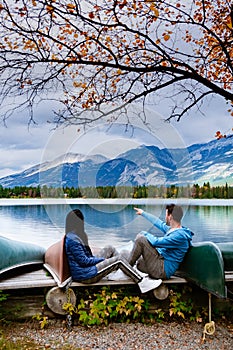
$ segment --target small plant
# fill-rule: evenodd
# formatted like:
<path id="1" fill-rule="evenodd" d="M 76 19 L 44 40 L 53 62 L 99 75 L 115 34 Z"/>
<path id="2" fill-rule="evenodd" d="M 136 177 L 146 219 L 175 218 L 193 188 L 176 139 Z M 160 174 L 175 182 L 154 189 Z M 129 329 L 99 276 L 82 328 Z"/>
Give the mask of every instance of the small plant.
<path id="1" fill-rule="evenodd" d="M 170 294 L 170 306 L 169 313 L 170 317 L 174 315 L 176 315 L 185 319 L 185 315 L 187 314 L 191 314 L 192 312 L 193 306 L 192 299 L 184 300 L 181 298 L 182 294 L 177 292 L 171 291 Z"/>
<path id="2" fill-rule="evenodd" d="M 204 308 L 201 313 L 198 309 L 195 309 L 194 303 L 192 299 L 188 297 L 187 293 L 192 291 L 192 289 L 188 286 L 184 288 L 183 287 L 182 292 L 178 291 L 171 290 L 170 293 L 169 317 L 177 316 L 180 318 L 180 317 L 184 319 L 188 318 L 191 321 L 202 322 L 202 315 L 206 317 L 206 313 Z"/>
<path id="3" fill-rule="evenodd" d="M 34 315 L 33 314 L 32 319 L 33 319 L 39 322 L 40 328 L 43 329 L 47 326 L 48 326 L 48 317 L 43 315 L 39 313 Z"/>
<path id="4" fill-rule="evenodd" d="M 155 309 L 154 312 L 154 316 L 153 316 L 157 322 L 162 322 L 162 321 L 165 317 L 165 311 L 160 308 L 159 309 Z"/>
<path id="5" fill-rule="evenodd" d="M 1 291 L 3 290 L 0 290 L 0 302 L 7 300 L 7 298 L 9 295 L 10 294 L 6 294 Z"/>
<path id="6" fill-rule="evenodd" d="M 75 305 L 74 305 L 70 302 L 66 302 L 68 303 L 64 303 L 62 307 L 65 312 L 66 310 L 66 313 L 72 316 L 75 313 L 77 313 L 77 309 Z"/>
<path id="7" fill-rule="evenodd" d="M 140 321 L 144 321 L 145 315 L 145 311 L 147 311 L 149 306 L 148 302 L 144 300 L 137 296 L 126 295 L 122 297 L 121 292 L 117 293 L 111 291 L 109 287 L 103 287 L 100 293 L 95 293 L 93 299 L 90 295 L 87 300 L 81 299 L 77 307 L 77 314 L 79 317 L 79 322 L 84 325 L 98 325 L 103 324 L 108 325 L 110 321 L 117 322 L 128 322 L 134 320 Z"/>
<path id="8" fill-rule="evenodd" d="M 4 317 L 3 316 L 2 307 L 1 303 L 6 300 L 8 299 L 6 298 L 10 295 L 8 294 L 6 294 L 1 291 L 3 290 L 0 290 L 0 318 Z"/>

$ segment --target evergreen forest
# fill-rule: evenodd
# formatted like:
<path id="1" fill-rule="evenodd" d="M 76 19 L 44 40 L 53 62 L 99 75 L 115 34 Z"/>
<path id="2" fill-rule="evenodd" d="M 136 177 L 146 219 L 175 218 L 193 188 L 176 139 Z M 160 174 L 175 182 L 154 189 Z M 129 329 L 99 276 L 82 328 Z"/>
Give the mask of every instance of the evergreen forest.
<path id="1" fill-rule="evenodd" d="M 211 186 L 209 182 L 207 182 L 202 185 L 197 184 L 185 186 L 179 186 L 175 185 L 167 186 L 116 186 L 75 188 L 73 187 L 63 187 L 59 188 L 43 186 L 32 187 L 22 186 L 17 186 L 13 188 L 5 188 L 0 185 L 0 198 L 101 198 L 105 199 L 110 198 L 186 198 L 209 199 L 233 199 L 233 187 L 227 184 L 219 186 Z"/>

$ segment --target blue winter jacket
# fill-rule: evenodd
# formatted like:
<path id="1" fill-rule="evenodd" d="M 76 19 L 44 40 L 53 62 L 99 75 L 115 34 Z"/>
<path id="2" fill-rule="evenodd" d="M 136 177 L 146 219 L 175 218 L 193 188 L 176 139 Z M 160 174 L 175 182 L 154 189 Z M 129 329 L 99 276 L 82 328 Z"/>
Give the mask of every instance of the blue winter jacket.
<path id="1" fill-rule="evenodd" d="M 144 231 L 142 232 L 153 247 L 155 247 L 159 253 L 163 256 L 164 260 L 164 267 L 167 278 L 170 278 L 175 272 L 178 269 L 179 265 L 183 260 L 185 255 L 192 243 L 191 244 L 193 233 L 187 228 L 183 227 L 172 230 L 166 223 L 153 215 L 143 211 L 141 215 L 144 217 L 164 233 L 164 237 L 156 237 L 152 234 Z"/>
<path id="2" fill-rule="evenodd" d="M 80 281 L 91 278 L 97 275 L 97 271 L 96 264 L 104 260 L 104 258 L 100 258 L 93 256 L 89 247 L 84 245 L 82 241 L 78 236 L 78 235 L 73 232 L 69 232 L 66 236 L 65 241 L 65 247 L 69 265 L 71 274 L 74 281 Z"/>

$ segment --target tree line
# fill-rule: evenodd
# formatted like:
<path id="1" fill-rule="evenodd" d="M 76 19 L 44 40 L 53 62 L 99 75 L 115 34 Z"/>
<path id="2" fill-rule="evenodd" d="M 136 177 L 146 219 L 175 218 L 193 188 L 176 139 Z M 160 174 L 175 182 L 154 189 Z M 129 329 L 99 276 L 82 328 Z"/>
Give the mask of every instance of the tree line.
<path id="1" fill-rule="evenodd" d="M 105 186 L 80 188 L 70 187 L 57 187 L 59 188 L 44 186 L 31 187 L 23 186 L 16 186 L 12 188 L 5 188 L 0 185 L 0 198 L 185 198 L 208 199 L 233 199 L 233 186 L 229 186 L 228 184 L 216 186 L 211 186 L 209 182 L 207 182 L 202 185 L 197 184 L 184 186 L 178 186 L 174 185 L 168 186 L 124 186 Z"/>

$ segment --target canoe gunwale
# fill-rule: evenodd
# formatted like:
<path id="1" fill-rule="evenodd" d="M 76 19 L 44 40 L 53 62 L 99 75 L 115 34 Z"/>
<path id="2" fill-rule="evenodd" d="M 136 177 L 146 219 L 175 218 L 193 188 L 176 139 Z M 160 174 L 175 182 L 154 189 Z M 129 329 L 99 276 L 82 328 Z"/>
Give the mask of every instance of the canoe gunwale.
<path id="1" fill-rule="evenodd" d="M 13 265 L 3 269 L 1 269 L 0 274 L 0 285 L 1 283 L 1 276 L 7 273 L 7 272 L 11 272 L 15 270 L 16 271 L 21 269 L 25 267 L 34 266 L 39 266 L 43 265 L 43 260 L 39 260 L 37 261 L 33 261 L 27 262 L 29 261 L 22 262 L 15 265 Z"/>

